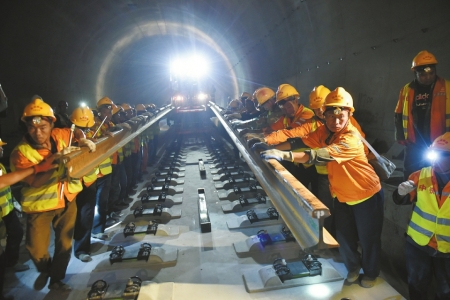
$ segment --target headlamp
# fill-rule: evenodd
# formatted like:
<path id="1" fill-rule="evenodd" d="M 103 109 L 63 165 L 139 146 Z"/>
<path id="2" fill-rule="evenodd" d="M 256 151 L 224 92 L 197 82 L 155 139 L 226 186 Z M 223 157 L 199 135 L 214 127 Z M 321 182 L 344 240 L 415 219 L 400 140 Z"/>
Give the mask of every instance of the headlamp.
<path id="1" fill-rule="evenodd" d="M 335 107 L 333 111 L 334 114 L 336 115 L 340 115 L 342 113 L 342 109 L 339 107 Z"/>
<path id="2" fill-rule="evenodd" d="M 33 117 L 32 122 L 33 124 L 38 125 L 41 123 L 42 119 L 40 116 L 35 116 L 37 117 Z"/>

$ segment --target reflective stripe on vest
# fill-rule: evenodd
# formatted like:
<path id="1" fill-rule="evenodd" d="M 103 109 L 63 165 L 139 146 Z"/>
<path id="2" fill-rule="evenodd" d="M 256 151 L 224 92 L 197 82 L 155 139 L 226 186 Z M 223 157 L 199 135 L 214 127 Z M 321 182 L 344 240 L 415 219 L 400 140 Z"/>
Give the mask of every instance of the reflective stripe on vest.
<path id="1" fill-rule="evenodd" d="M 98 175 L 99 171 L 98 167 L 95 167 L 93 170 L 84 176 L 83 177 L 83 181 L 86 183 L 90 183 L 96 180 Z"/>
<path id="2" fill-rule="evenodd" d="M 42 186 L 36 188 L 34 187 L 24 186 L 21 191 L 22 193 L 22 199 L 21 203 L 23 211 L 27 213 L 32 213 L 50 210 L 58 205 L 58 179 L 63 173 L 63 167 L 60 166 Z M 36 164 L 43 160 L 43 157 L 34 149 L 28 144 L 22 142 L 16 147 L 27 159 Z"/>
<path id="3" fill-rule="evenodd" d="M 402 121 L 403 131 L 405 139 L 406 141 L 408 138 L 408 133 L 409 111 L 409 93 L 411 90 L 414 94 L 414 90 L 409 88 L 409 83 L 403 87 L 402 95 L 404 96 L 403 102 L 402 117 Z M 446 132 L 450 132 L 450 81 L 445 80 L 446 98 L 446 109 L 445 120 Z"/>
<path id="4" fill-rule="evenodd" d="M 22 188 L 22 199 L 21 203 L 23 211 L 27 213 L 33 213 L 51 210 L 57 206 L 59 202 L 58 189 L 59 184 L 58 183 L 60 178 L 64 175 L 65 169 L 64 165 L 60 165 L 58 169 L 54 171 L 49 179 L 41 187 L 32 187 L 26 186 Z M 36 164 L 43 160 L 43 157 L 27 143 L 21 142 L 16 148 L 30 161 Z M 82 190 L 82 185 L 79 179 L 73 179 L 67 183 L 67 188 L 70 193 L 76 193 Z M 63 140 L 57 140 L 62 150 L 65 146 L 65 144 Z"/>
<path id="5" fill-rule="evenodd" d="M 420 173 L 417 191 L 417 198 L 418 200 L 415 207 L 406 233 L 419 245 L 424 246 L 428 244 L 432 236 L 435 235 L 437 243 L 438 251 L 445 253 L 450 253 L 450 202 L 448 194 L 450 190 L 450 185 L 449 183 L 444 187 L 446 199 L 441 208 L 439 209 L 438 204 L 437 193 L 434 189 L 432 181 L 432 167 L 422 168 Z"/>
<path id="6" fill-rule="evenodd" d="M 112 161 L 110 157 L 108 157 L 108 158 L 101 162 L 99 166 L 98 165 L 99 170 L 99 174 L 100 173 L 104 175 L 107 175 L 112 173 L 112 167 L 111 163 Z"/>
<path id="7" fill-rule="evenodd" d="M 12 199 L 11 190 L 9 186 L 6 187 L 1 189 L 0 190 L 0 217 L 2 217 L 8 215 L 14 208 L 13 200 Z M 6 170 L 4 166 L 0 162 L 0 167 L 2 171 L 2 175 L 6 174 Z"/>

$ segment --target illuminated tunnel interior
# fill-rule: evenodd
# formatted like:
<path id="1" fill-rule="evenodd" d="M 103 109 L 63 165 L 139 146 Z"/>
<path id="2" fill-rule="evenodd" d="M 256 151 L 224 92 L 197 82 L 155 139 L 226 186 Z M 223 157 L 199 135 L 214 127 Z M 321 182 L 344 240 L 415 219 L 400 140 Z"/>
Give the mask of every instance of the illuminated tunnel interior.
<path id="1" fill-rule="evenodd" d="M 178 58 L 200 56 L 208 63 L 208 71 L 196 87 L 197 91 L 215 95 L 215 103 L 223 107 L 244 92 L 253 93 L 256 89 L 266 85 L 275 91 L 280 84 L 289 83 L 300 92 L 300 102 L 307 107 L 309 93 L 315 86 L 324 85 L 332 90 L 339 86 L 345 88 L 353 97 L 355 110 L 354 115 L 365 132 L 367 140 L 374 142 L 385 152 L 395 144 L 394 112 L 400 89 L 415 77 L 411 69 L 411 60 L 420 50 L 428 50 L 437 57 L 437 76 L 450 79 L 450 17 L 450 0 L 376 0 L 372 1 L 340 0 L 77 0 L 2 1 L 0 8 L 0 83 L 8 98 L 9 107 L 5 115 L 0 113 L 0 139 L 8 142 L 2 162 L 8 164 L 9 154 L 22 137 L 19 124 L 24 108 L 33 95 L 39 95 L 54 108 L 59 101 L 68 101 L 70 112 L 83 102 L 94 108 L 101 97 L 107 96 L 116 103 L 144 104 L 153 103 L 160 107 L 169 104 L 174 94 L 171 67 Z M 340 299 L 339 292 L 333 299 Z M 403 234 L 396 232 L 397 239 Z"/>

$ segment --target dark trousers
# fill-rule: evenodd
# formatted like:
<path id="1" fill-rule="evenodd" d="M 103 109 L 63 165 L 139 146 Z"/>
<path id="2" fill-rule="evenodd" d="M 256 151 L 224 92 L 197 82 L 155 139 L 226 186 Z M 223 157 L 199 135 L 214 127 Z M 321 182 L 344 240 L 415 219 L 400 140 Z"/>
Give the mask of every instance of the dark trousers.
<path id="1" fill-rule="evenodd" d="M 410 300 L 417 300 L 428 299 L 427 296 L 433 276 L 435 277 L 436 283 L 436 299 L 450 299 L 450 255 L 448 254 L 442 257 L 435 256 L 437 252 L 429 247 L 421 247 L 421 249 L 416 246 L 413 241 L 407 241 L 405 247 L 406 265 L 407 269 L 409 290 Z M 428 248 L 430 253 L 426 253 Z"/>
<path id="2" fill-rule="evenodd" d="M 77 213 L 74 232 L 74 253 L 77 258 L 82 254 L 90 254 L 90 250 L 91 242 L 90 244 L 92 226 L 93 222 L 94 214 L 96 203 L 96 195 L 97 189 L 95 181 L 87 188 L 83 183 L 83 189 L 77 196 L 76 205 L 77 203 Z"/>
<path id="3" fill-rule="evenodd" d="M 111 185 L 111 174 L 109 174 L 104 176 L 97 179 L 96 183 L 97 187 L 96 196 L 96 203 L 93 222 L 92 230 L 92 234 L 104 233 L 105 228 L 107 215 L 108 213 L 108 202 Z"/>
<path id="4" fill-rule="evenodd" d="M 136 153 L 132 153 L 131 157 L 132 173 L 132 178 L 131 183 L 133 187 L 137 184 L 142 175 L 141 172 L 142 152 L 142 147 L 140 147 L 140 150 Z"/>
<path id="5" fill-rule="evenodd" d="M 334 199 L 331 194 L 330 189 L 328 175 L 317 174 L 317 187 L 318 185 L 317 197 L 329 210 L 331 214 L 330 216 L 324 219 L 324 227 L 332 236 L 336 238 L 335 220 L 334 203 Z"/>
<path id="6" fill-rule="evenodd" d="M 339 202 L 336 198 L 334 202 L 335 212 L 336 238 L 340 246 L 339 251 L 343 259 L 348 272 L 352 272 L 358 270 L 362 267 L 365 275 L 374 279 L 379 275 L 380 269 L 381 245 L 381 235 L 384 212 L 384 197 L 383 188 L 381 190 L 368 199 L 356 205 L 350 205 Z M 358 240 L 362 249 L 362 257 L 358 251 Z"/>
<path id="7" fill-rule="evenodd" d="M 122 201 L 127 198 L 127 175 L 125 167 L 125 165 L 123 162 L 118 165 L 119 169 L 119 182 L 120 186 L 119 201 Z"/>
<path id="8" fill-rule="evenodd" d="M 124 166 L 126 171 L 127 181 L 127 187 L 126 189 L 128 195 L 131 191 L 133 187 L 132 180 L 133 169 L 132 166 L 132 157 L 131 155 L 129 156 L 124 158 Z"/>
<path id="9" fill-rule="evenodd" d="M 26 246 L 31 258 L 39 272 L 44 272 L 49 273 L 51 282 L 55 282 L 64 279 L 67 267 L 71 257 L 73 234 L 77 212 L 76 199 L 71 202 L 66 201 L 64 208 L 39 213 L 27 214 Z M 54 231 L 54 250 L 53 259 L 50 255 L 48 249 L 50 245 L 51 231 L 52 227 Z"/>
<path id="10" fill-rule="evenodd" d="M 3 294 L 3 288 L 5 275 L 6 265 L 6 256 L 4 252 L 0 249 L 0 298 Z M 0 247 L 1 249 L 1 245 Z"/>
<path id="11" fill-rule="evenodd" d="M 148 149 L 149 153 L 148 160 L 150 163 L 155 163 L 157 154 L 158 142 L 159 138 L 158 134 L 153 135 L 153 139 L 149 141 Z"/>
<path id="12" fill-rule="evenodd" d="M 409 175 L 416 171 L 420 170 L 425 167 L 431 166 L 431 162 L 426 158 L 427 146 L 421 145 L 423 146 L 412 144 L 405 147 L 404 162 L 404 181 L 408 180 Z"/>
<path id="13" fill-rule="evenodd" d="M 20 246 L 24 233 L 22 226 L 18 217 L 15 208 L 7 215 L 2 217 L 6 228 L 7 237 L 5 250 L 6 264 L 7 267 L 13 266 L 18 263 L 19 258 Z"/>
<path id="14" fill-rule="evenodd" d="M 108 214 L 114 211 L 114 206 L 118 204 L 120 199 L 119 198 L 121 188 L 120 183 L 120 170 L 119 165 L 115 164 L 112 165 L 111 182 L 110 195 L 108 205 Z"/>

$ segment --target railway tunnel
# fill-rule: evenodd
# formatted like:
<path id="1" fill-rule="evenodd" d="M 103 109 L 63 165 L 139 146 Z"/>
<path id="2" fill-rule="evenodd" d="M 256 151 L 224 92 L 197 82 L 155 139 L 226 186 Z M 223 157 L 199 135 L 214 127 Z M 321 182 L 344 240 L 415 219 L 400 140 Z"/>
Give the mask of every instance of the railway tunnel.
<path id="1" fill-rule="evenodd" d="M 36 93 L 54 108 L 61 101 L 67 101 L 71 111 L 82 102 L 93 108 L 101 97 L 107 96 L 116 103 L 155 103 L 160 110 L 145 123 L 158 124 L 161 129 L 157 163 L 150 168 L 119 225 L 108 230 L 108 241 L 93 244 L 93 261 L 85 264 L 72 257 L 66 276 L 74 291 L 63 296 L 47 289 L 35 291 L 32 284 L 37 273 L 22 242 L 21 261 L 30 266 L 30 270 L 22 273 L 6 272 L 5 293 L 21 300 L 29 296 L 42 299 L 86 299 L 95 282 L 102 279 L 109 286 L 106 298 L 124 297 L 122 291 L 129 279 L 137 275 L 144 283 L 137 299 L 221 299 L 227 297 L 243 299 L 284 297 L 288 299 L 408 299 L 404 254 L 404 235 L 411 212 L 411 207 L 399 207 L 392 204 L 391 193 L 402 180 L 402 146 L 394 141 L 394 111 L 400 89 L 415 77 L 410 69 L 412 58 L 421 50 L 431 51 L 438 58 L 437 75 L 448 79 L 448 19 L 445 14 L 450 5 L 447 1 L 373 1 L 365 3 L 353 1 L 131 1 L 100 1 L 75 2 L 35 1 L 16 1 L 3 4 L 0 56 L 0 83 L 8 99 L 8 108 L 0 119 L 1 139 L 6 141 L 4 165 L 9 165 L 9 153 L 23 136 L 19 121 L 25 106 Z M 278 164 L 262 161 L 249 149 L 241 136 L 220 113 L 230 101 L 245 91 L 252 93 L 259 87 L 268 86 L 275 90 L 281 83 L 289 83 L 299 91 L 301 104 L 308 106 L 308 93 L 320 83 L 332 89 L 341 85 L 354 97 L 355 115 L 369 141 L 398 166 L 389 182 L 384 182 L 385 210 L 382 238 L 382 272 L 374 288 L 368 289 L 345 282 L 346 271 L 334 242 L 321 232 L 320 210 L 306 189 L 293 179 Z M 208 73 L 196 88 L 214 96 L 214 102 L 205 101 L 202 111 L 178 113 L 170 100 L 175 96 L 171 66 L 174 59 L 194 53 L 201 54 L 209 63 Z M 264 275 L 282 257 L 297 275 L 303 260 L 309 254 L 316 255 L 322 264 L 323 275 L 284 280 Z M 123 261 L 110 260 L 112 252 L 135 256 Z M 136 259 L 142 249 L 150 251 L 146 261 Z M 270 245 L 263 244 L 268 238 L 278 239 Z M 16 185 L 12 191 L 19 194 L 20 187 Z M 158 223 L 159 231 L 149 233 Z"/>

